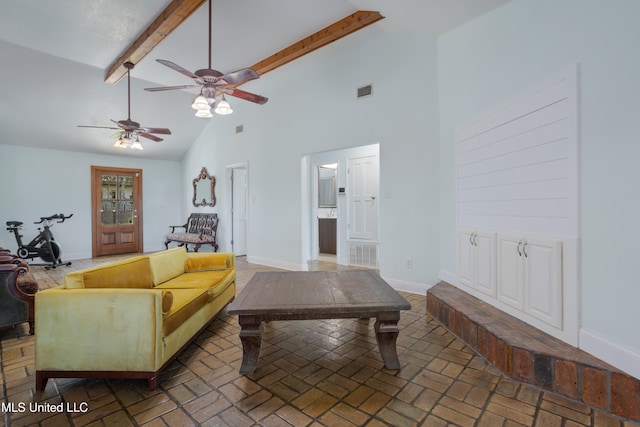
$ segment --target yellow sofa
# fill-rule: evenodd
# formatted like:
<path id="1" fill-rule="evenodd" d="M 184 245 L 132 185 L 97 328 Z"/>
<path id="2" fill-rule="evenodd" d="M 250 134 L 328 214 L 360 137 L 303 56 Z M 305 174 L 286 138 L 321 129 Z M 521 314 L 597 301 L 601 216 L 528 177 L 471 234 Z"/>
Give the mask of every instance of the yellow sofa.
<path id="1" fill-rule="evenodd" d="M 43 391 L 49 378 L 146 378 L 150 391 L 157 388 L 159 374 L 207 325 L 235 297 L 236 289 L 235 255 L 231 253 L 189 253 L 183 246 L 172 249 L 73 272 L 66 275 L 64 285 L 38 292 L 35 299 L 35 330 L 36 390 Z"/>

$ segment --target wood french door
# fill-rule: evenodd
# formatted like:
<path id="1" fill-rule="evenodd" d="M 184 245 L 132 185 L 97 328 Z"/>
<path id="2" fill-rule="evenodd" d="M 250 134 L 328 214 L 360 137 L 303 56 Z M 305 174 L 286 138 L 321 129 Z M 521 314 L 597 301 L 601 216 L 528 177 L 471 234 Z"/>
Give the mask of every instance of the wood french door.
<path id="1" fill-rule="evenodd" d="M 95 166 L 91 166 L 92 195 L 92 251 L 93 257 L 117 254 L 142 252 L 143 235 L 142 220 L 142 170 Z"/>

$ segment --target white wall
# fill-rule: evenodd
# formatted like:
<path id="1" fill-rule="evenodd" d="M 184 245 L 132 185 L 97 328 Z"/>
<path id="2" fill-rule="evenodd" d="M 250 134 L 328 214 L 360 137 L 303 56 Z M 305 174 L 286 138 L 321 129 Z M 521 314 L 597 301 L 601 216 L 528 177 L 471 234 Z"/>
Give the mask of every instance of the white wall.
<path id="1" fill-rule="evenodd" d="M 640 301 L 640 288 L 635 268 L 638 243 L 637 220 L 640 216 L 640 192 L 637 182 L 637 164 L 640 152 L 635 124 L 638 113 L 640 58 L 636 53 L 640 42 L 637 18 L 640 14 L 640 2 L 633 0 L 517 0 L 441 37 L 438 44 L 438 78 L 439 86 L 441 190 L 440 249 L 442 277 L 455 272 L 454 233 L 455 222 L 454 187 L 454 130 L 456 125 L 474 114 L 513 96 L 571 64 L 579 64 L 581 75 L 580 89 L 581 237 L 581 299 L 576 301 L 582 312 L 580 347 L 640 378 L 640 329 L 634 327 L 638 322 L 637 308 Z"/>
<path id="2" fill-rule="evenodd" d="M 15 220 L 24 222 L 22 233 L 27 242 L 37 234 L 37 226 L 32 223 L 41 217 L 57 213 L 74 214 L 72 218 L 61 224 L 56 224 L 53 230 L 56 240 L 62 245 L 62 260 L 90 258 L 92 253 L 91 228 L 91 165 L 136 168 L 143 169 L 143 225 L 144 251 L 156 251 L 164 248 L 163 243 L 170 225 L 181 224 L 185 221 L 180 204 L 175 201 L 180 200 L 186 190 L 181 181 L 181 166 L 180 162 L 141 159 L 134 157 L 101 155 L 22 147 L 0 144 L 0 223 L 3 227 L 0 233 L 0 246 L 13 250 L 18 249 L 14 237 L 4 227 L 6 221 Z"/>
<path id="3" fill-rule="evenodd" d="M 221 215 L 221 241 L 226 242 L 223 234 L 229 220 L 226 216 L 228 199 L 224 193 L 224 165 L 248 161 L 249 194 L 248 257 L 277 265 L 300 269 L 307 262 L 302 256 L 308 225 L 302 210 L 307 201 L 308 189 L 303 189 L 303 175 L 308 172 L 301 165 L 303 157 L 316 153 L 380 143 L 381 219 L 381 273 L 398 287 L 415 288 L 422 292 L 437 281 L 438 263 L 438 167 L 436 75 L 436 40 L 428 38 L 386 33 L 376 26 L 370 26 L 243 86 L 243 90 L 254 91 L 271 99 L 262 107 L 229 97 L 235 112 L 230 117 L 215 116 L 185 158 L 185 180 L 190 179 L 204 166 L 218 178 L 219 203 L 214 209 Z M 373 96 L 356 100 L 356 88 L 373 83 Z M 413 269 L 404 268 L 406 258 L 413 258 Z M 235 126 L 244 124 L 244 133 L 235 134 Z"/>

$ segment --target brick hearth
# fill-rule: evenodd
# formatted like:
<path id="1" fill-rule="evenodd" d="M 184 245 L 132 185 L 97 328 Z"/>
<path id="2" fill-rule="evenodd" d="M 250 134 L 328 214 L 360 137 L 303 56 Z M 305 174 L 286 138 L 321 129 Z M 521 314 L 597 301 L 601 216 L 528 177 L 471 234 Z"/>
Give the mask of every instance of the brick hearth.
<path id="1" fill-rule="evenodd" d="M 515 379 L 562 395 L 599 409 L 607 410 L 616 415 L 633 420 L 640 420 L 640 381 L 583 351 L 567 344 L 509 315 L 445 282 L 441 282 L 427 291 L 427 312 L 504 373 Z"/>

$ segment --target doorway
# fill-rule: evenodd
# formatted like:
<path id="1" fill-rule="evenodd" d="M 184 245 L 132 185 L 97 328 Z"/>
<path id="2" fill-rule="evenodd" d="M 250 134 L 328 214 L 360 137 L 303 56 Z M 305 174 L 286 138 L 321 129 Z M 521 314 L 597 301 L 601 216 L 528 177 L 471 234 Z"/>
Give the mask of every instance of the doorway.
<path id="1" fill-rule="evenodd" d="M 243 164 L 230 166 L 229 168 L 231 187 L 231 225 L 231 247 L 236 256 L 247 256 L 247 236 L 248 214 L 248 172 L 247 163 Z"/>
<path id="2" fill-rule="evenodd" d="M 107 255 L 142 252 L 143 237 L 142 216 L 142 170 L 95 166 L 91 166 L 92 195 L 92 257 Z"/>
<path id="3" fill-rule="evenodd" d="M 318 209 L 317 218 L 318 224 L 319 260 L 336 263 L 337 250 L 337 195 L 338 163 L 320 164 L 317 169 L 318 199 Z"/>
<path id="4" fill-rule="evenodd" d="M 303 230 L 309 230 L 302 242 L 302 259 L 308 262 L 324 261 L 320 243 L 320 217 L 335 217 L 336 255 L 331 255 L 337 264 L 378 268 L 379 240 L 380 229 L 379 218 L 380 202 L 378 192 L 380 183 L 379 164 L 380 152 L 378 143 L 365 146 L 312 154 L 304 157 L 302 162 L 303 190 L 302 198 L 306 201 L 302 214 L 302 222 Z M 336 164 L 336 200 L 334 213 L 330 208 L 322 208 L 320 201 L 320 178 L 321 166 Z"/>

